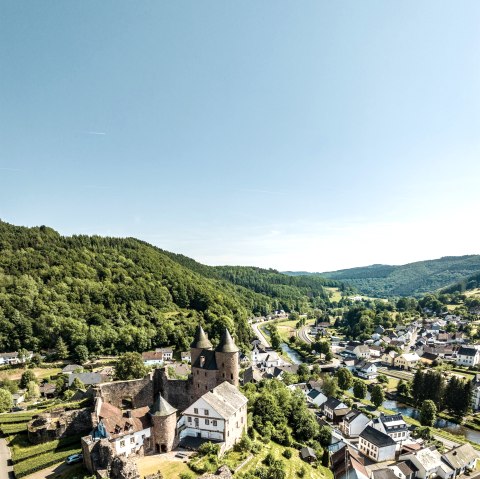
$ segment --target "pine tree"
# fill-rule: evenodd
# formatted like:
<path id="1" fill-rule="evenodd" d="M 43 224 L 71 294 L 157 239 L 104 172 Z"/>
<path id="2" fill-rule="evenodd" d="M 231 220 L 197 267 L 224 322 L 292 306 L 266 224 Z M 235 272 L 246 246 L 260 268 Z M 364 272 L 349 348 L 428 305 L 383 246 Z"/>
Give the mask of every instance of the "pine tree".
<path id="1" fill-rule="evenodd" d="M 67 359 L 69 357 L 69 353 L 68 348 L 66 344 L 60 336 L 57 341 L 55 346 L 56 354 L 57 358 L 61 360 Z"/>

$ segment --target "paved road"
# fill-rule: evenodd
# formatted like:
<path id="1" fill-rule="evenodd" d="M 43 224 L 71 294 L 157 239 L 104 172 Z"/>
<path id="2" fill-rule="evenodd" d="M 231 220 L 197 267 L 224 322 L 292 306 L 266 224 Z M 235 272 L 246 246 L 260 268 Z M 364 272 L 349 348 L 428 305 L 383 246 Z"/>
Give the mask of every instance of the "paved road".
<path id="1" fill-rule="evenodd" d="M 307 331 L 312 327 L 309 325 L 305 325 L 298 330 L 297 335 L 301 340 L 309 344 L 313 342 L 313 341 L 310 336 L 309 336 Z"/>
<path id="2" fill-rule="evenodd" d="M 386 367 L 382 366 L 383 367 L 378 367 L 378 372 L 381 373 L 385 374 L 392 377 L 409 381 L 409 380 L 413 379 L 414 375 L 413 373 L 404 370 L 400 370 L 390 369 Z"/>
<path id="3" fill-rule="evenodd" d="M 0 438 L 0 479 L 14 479 L 13 468 L 11 465 L 11 458 L 10 451 L 4 438 Z"/>
<path id="4" fill-rule="evenodd" d="M 270 345 L 260 328 L 260 326 L 265 324 L 268 322 L 264 322 L 260 323 L 254 323 L 251 325 L 253 330 L 255 334 L 262 344 L 262 345 L 266 347 L 270 347 Z"/>

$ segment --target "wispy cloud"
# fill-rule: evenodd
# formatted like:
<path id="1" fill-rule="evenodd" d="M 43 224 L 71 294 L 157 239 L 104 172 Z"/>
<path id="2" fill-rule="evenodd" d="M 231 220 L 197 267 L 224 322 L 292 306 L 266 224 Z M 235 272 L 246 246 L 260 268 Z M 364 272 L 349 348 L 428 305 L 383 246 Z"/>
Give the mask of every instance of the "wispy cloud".
<path id="1" fill-rule="evenodd" d="M 99 131 L 86 131 L 88 132 L 84 132 L 89 135 L 105 136 L 108 133 L 100 131 Z"/>

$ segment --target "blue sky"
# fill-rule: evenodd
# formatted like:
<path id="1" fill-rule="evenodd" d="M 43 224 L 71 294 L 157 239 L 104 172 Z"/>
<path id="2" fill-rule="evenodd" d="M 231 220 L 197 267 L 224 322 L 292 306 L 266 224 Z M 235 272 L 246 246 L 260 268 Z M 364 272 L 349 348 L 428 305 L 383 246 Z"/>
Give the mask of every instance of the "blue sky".
<path id="1" fill-rule="evenodd" d="M 5 0 L 0 3 L 0 219 L 19 225 L 49 225 L 65 235 L 79 233 L 137 237 L 169 250 L 183 253 L 210 264 L 247 264 L 293 270 L 322 271 L 375 263 L 400 263 L 449 255 L 479 253 L 480 154 L 480 1 L 468 1 L 266 1 L 52 1 L 44 2 Z"/>

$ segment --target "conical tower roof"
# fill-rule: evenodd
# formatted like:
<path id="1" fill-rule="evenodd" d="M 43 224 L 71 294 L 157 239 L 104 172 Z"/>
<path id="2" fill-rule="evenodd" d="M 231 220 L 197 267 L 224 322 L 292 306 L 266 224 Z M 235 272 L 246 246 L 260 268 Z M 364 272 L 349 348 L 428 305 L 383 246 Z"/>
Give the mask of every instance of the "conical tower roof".
<path id="1" fill-rule="evenodd" d="M 192 348 L 203 349 L 210 349 L 213 347 L 201 325 L 198 325 L 193 343 L 191 345 Z"/>
<path id="2" fill-rule="evenodd" d="M 220 342 L 216 350 L 217 352 L 230 353 L 234 353 L 239 351 L 239 349 L 236 345 L 233 339 L 228 330 L 229 329 L 225 329 Z"/>
<path id="3" fill-rule="evenodd" d="M 159 394 L 158 394 L 157 398 L 153 405 L 151 406 L 150 410 L 150 414 L 156 416 L 168 416 L 178 411 L 172 406 Z"/>

